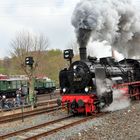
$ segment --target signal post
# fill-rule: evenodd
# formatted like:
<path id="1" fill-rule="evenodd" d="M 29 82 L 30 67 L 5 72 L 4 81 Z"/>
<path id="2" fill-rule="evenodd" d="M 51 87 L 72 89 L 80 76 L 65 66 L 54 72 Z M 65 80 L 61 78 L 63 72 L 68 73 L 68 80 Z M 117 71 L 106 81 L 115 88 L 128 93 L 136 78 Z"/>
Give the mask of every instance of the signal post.
<path id="1" fill-rule="evenodd" d="M 34 87 L 35 80 L 34 75 L 34 62 L 33 57 L 29 56 L 25 58 L 25 65 L 27 66 L 26 69 L 28 73 L 29 81 L 29 100 L 32 107 L 32 110 L 36 105 L 36 96 L 34 90 L 35 85 Z"/>

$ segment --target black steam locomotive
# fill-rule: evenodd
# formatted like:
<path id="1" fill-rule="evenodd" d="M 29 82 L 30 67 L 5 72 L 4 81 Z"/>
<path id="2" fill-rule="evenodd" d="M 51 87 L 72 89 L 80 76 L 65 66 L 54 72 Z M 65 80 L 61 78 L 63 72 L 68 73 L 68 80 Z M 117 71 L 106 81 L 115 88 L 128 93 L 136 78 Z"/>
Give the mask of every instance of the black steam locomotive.
<path id="1" fill-rule="evenodd" d="M 125 59 L 121 61 L 117 62 L 114 58 L 110 57 L 105 57 L 98 60 L 94 57 L 87 57 L 86 51 L 86 47 L 81 47 L 80 50 L 80 60 L 72 63 L 73 52 L 71 49 L 67 50 L 64 51 L 64 58 L 70 60 L 70 64 L 69 68 L 65 68 L 61 70 L 59 75 L 61 92 L 62 94 L 62 102 L 61 100 L 62 105 L 66 103 L 68 111 L 75 113 L 78 113 L 83 112 L 87 114 L 92 113 L 98 109 L 102 108 L 109 105 L 113 102 L 113 88 L 119 86 L 123 89 L 125 85 L 126 88 L 127 86 L 126 94 L 130 95 L 131 96 L 135 95 L 136 97 L 140 98 L 140 62 L 139 60 L 131 59 Z M 134 93 L 137 91 L 137 94 Z"/>

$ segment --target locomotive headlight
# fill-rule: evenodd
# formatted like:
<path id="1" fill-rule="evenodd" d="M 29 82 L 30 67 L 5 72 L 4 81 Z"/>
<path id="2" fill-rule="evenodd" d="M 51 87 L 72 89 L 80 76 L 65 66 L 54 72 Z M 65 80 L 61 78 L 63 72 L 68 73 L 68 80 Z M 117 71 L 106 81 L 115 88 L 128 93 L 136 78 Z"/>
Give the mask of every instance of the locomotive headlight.
<path id="1" fill-rule="evenodd" d="M 88 92 L 89 90 L 89 88 L 87 86 L 85 89 L 85 92 Z"/>
<path id="2" fill-rule="evenodd" d="M 66 91 L 66 88 L 63 88 L 63 93 L 67 92 Z"/>

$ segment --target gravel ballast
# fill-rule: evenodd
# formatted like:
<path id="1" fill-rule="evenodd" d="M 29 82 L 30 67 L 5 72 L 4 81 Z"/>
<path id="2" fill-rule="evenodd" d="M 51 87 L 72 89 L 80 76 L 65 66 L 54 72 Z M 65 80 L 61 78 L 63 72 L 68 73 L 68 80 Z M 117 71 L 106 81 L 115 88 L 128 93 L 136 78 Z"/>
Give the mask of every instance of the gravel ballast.
<path id="1" fill-rule="evenodd" d="M 23 123 L 22 120 L 22 119 L 18 121 L 10 122 L 11 123 L 0 124 L 0 135 L 7 134 L 5 133 L 13 132 L 17 130 L 23 129 L 34 126 L 39 124 L 43 124 L 42 123 L 57 119 L 57 118 L 61 118 L 62 117 L 67 116 L 67 113 L 63 111 L 59 110 L 57 111 L 56 111 L 52 113 L 47 113 L 40 115 L 38 115 L 33 117 L 25 118 Z"/>
<path id="2" fill-rule="evenodd" d="M 97 121 L 99 121 L 98 125 L 94 125 L 94 124 L 90 127 L 86 129 L 83 129 L 82 131 L 71 137 L 67 137 L 67 140 L 140 140 L 140 103 L 136 103 L 132 105 L 125 109 L 114 112 L 111 113 L 101 118 L 96 120 Z"/>
<path id="3" fill-rule="evenodd" d="M 76 126 L 68 129 L 61 132 L 59 132 L 54 135 L 50 135 L 49 137 L 42 138 L 40 139 L 47 140 L 90 140 L 140 140 L 140 103 L 136 103 L 134 104 L 129 106 L 128 108 L 110 113 L 106 115 L 92 120 Z"/>
<path id="4" fill-rule="evenodd" d="M 47 140 L 140 140 L 140 104 L 139 102 L 137 103 L 131 104 L 128 108 L 110 113 L 103 116 L 86 122 L 81 124 L 62 131 L 56 133 L 47 137 L 42 138 L 40 139 Z M 66 116 L 67 114 L 68 113 L 61 111 L 56 112 L 58 113 L 49 114 L 45 114 L 30 118 L 31 119 L 26 119 L 25 122 L 18 121 L 14 123 L 11 123 L 0 125 L 0 134 L 4 134 L 7 133 L 12 130 L 13 131 L 18 129 L 22 129 L 26 127 L 30 127 L 30 126 L 39 124 L 59 117 Z"/>

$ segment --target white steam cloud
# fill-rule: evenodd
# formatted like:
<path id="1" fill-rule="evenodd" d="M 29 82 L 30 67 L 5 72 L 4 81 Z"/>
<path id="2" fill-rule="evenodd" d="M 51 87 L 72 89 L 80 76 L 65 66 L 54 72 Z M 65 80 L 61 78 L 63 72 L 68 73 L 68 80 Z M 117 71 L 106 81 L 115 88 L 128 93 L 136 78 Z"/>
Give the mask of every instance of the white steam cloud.
<path id="1" fill-rule="evenodd" d="M 129 58 L 133 58 L 137 56 L 139 56 L 140 46 L 140 23 L 138 15 L 138 13 L 135 8 L 130 1 L 131 0 L 81 0 L 77 5 L 74 11 L 72 18 L 72 23 L 75 28 L 78 37 L 80 36 L 78 31 L 82 29 L 87 30 L 91 30 L 90 38 L 91 36 L 93 40 L 94 41 L 102 41 L 106 40 L 113 48 L 124 55 L 124 57 Z"/>
<path id="2" fill-rule="evenodd" d="M 127 95 L 126 96 L 126 91 L 117 89 L 113 89 L 111 88 L 113 84 L 111 80 L 106 78 L 105 80 L 98 80 L 99 83 L 97 84 L 99 85 L 97 91 L 98 91 L 98 95 L 103 96 L 104 94 L 104 92 L 105 94 L 107 90 L 112 89 L 113 93 L 113 101 L 109 106 L 105 107 L 102 111 L 113 111 L 120 110 L 126 108 L 130 105 L 130 101 Z"/>
<path id="3" fill-rule="evenodd" d="M 113 89 L 113 102 L 107 107 L 102 111 L 114 111 L 126 108 L 130 105 L 130 101 L 127 96 L 126 97 L 124 91 L 115 89 L 114 91 Z"/>

